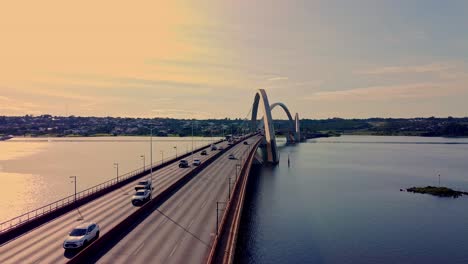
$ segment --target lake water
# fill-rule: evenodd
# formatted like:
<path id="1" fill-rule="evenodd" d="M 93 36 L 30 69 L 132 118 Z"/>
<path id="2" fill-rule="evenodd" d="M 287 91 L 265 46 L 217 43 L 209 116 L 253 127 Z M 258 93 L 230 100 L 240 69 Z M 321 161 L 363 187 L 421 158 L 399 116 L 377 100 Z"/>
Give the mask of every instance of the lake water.
<path id="1" fill-rule="evenodd" d="M 313 140 L 293 146 L 281 146 L 281 161 L 278 167 L 258 169 L 253 175 L 253 180 L 249 188 L 236 255 L 237 262 L 242 263 L 468 263 L 468 198 L 439 198 L 428 195 L 400 192 L 400 188 L 415 186 L 438 185 L 438 174 L 441 174 L 441 184 L 455 189 L 468 191 L 468 139 L 401 137 L 342 136 L 337 138 L 326 138 Z M 287 155 L 290 154 L 291 168 L 287 166 Z"/>
<path id="2" fill-rule="evenodd" d="M 146 167 L 150 164 L 150 137 L 99 137 L 97 138 L 17 138 L 7 141 L 0 141 L 0 222 L 4 221 L 36 208 L 73 194 L 74 186 L 69 176 L 77 176 L 77 191 L 85 189 L 116 177 L 116 169 L 113 164 L 119 163 L 119 175 L 143 167 L 143 159 L 141 155 L 145 156 Z M 153 164 L 160 163 L 162 158 L 167 159 L 174 156 L 177 150 L 178 155 L 192 150 L 192 138 L 181 138 L 153 137 Z M 219 138 L 194 138 L 194 148 L 211 143 Z"/>

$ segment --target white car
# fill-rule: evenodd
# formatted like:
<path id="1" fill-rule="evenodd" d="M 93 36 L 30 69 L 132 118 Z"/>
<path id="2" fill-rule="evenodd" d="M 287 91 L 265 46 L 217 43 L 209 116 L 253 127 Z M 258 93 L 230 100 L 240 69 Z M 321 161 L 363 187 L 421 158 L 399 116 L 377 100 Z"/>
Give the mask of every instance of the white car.
<path id="1" fill-rule="evenodd" d="M 201 164 L 201 160 L 199 159 L 194 159 L 192 164 L 195 166 L 199 166 Z"/>
<path id="2" fill-rule="evenodd" d="M 136 195 L 133 195 L 131 200 L 133 205 L 139 205 L 143 204 L 151 199 L 151 190 L 147 189 L 140 189 L 134 194 Z"/>
<path id="3" fill-rule="evenodd" d="M 143 180 L 139 182 L 138 183 L 135 187 L 136 192 L 137 191 L 141 189 L 147 189 L 151 190 L 152 188 L 152 180 L 150 179 L 145 179 L 147 180 Z"/>
<path id="4" fill-rule="evenodd" d="M 63 244 L 63 249 L 75 249 L 80 248 L 87 245 L 92 240 L 99 237 L 100 230 L 99 226 L 95 223 L 90 222 L 86 222 L 74 228 L 68 235 L 65 240 Z"/>

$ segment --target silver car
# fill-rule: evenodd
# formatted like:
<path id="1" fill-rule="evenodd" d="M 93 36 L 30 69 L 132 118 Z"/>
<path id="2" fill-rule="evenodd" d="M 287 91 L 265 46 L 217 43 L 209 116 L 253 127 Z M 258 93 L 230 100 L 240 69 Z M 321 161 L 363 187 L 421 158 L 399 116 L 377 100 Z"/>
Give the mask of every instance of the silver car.
<path id="1" fill-rule="evenodd" d="M 77 249 L 87 245 L 94 239 L 98 239 L 100 231 L 99 225 L 95 223 L 91 222 L 88 222 L 81 224 L 73 229 L 68 235 L 63 243 L 63 249 Z"/>

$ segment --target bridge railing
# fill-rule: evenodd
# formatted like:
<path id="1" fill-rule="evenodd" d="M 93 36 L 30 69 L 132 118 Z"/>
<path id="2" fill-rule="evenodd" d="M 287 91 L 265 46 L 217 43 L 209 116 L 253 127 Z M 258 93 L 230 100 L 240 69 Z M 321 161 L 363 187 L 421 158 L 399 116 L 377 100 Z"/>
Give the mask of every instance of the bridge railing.
<path id="1" fill-rule="evenodd" d="M 76 198 L 74 194 L 48 204 L 30 211 L 18 216 L 4 222 L 0 223 L 0 233 L 4 232 L 17 226 L 41 216 L 56 210 L 72 203 L 78 200 L 93 194 L 101 190 L 141 173 L 145 171 L 144 167 L 136 169 L 136 170 L 120 175 L 118 181 L 116 178 L 109 180 L 76 193 Z"/>
<path id="2" fill-rule="evenodd" d="M 15 217 L 4 222 L 0 223 L 0 234 L 10 230 L 21 225 L 66 206 L 96 193 L 102 190 L 142 173 L 151 169 L 151 165 L 136 169 L 119 176 L 118 179 L 114 178 L 76 193 L 76 199 L 74 194 L 58 200 Z M 170 156 L 156 162 L 153 162 L 153 169 L 165 163 L 170 162 L 178 158 L 188 154 L 192 151 L 187 151 L 178 155 Z M 196 149 L 205 148 L 210 145 L 206 145 Z M 219 143 L 219 140 L 212 143 Z"/>
<path id="3" fill-rule="evenodd" d="M 218 228 L 206 262 L 207 264 L 222 263 L 232 263 L 237 235 L 237 230 L 243 203 L 248 176 L 256 151 L 261 142 L 261 138 L 255 144 L 251 144 L 248 150 L 247 156 L 244 156 L 239 174 L 236 178 L 230 199 L 227 200 L 224 209 L 219 226 Z M 237 219 L 234 219 L 237 212 Z M 232 231 L 231 228 L 237 229 Z M 235 223 L 232 221 L 238 221 Z"/>

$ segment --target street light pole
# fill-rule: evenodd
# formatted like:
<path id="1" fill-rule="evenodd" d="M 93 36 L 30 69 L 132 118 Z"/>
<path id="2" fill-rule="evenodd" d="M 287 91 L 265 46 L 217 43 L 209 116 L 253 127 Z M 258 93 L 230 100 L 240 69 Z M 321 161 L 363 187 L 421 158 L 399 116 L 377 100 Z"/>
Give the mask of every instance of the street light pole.
<path id="1" fill-rule="evenodd" d="M 164 151 L 160 150 L 162 151 L 160 151 L 162 156 L 161 159 L 161 164 L 163 164 L 164 158 Z"/>
<path id="2" fill-rule="evenodd" d="M 150 130 L 150 175 L 152 181 L 153 179 L 153 154 L 152 139 L 154 127 L 150 127 L 142 126 L 142 127 L 147 129 Z"/>
<path id="3" fill-rule="evenodd" d="M 118 163 L 114 163 L 115 168 L 116 168 L 117 182 L 118 182 L 119 178 L 118 180 L 119 176 L 119 164 Z"/>
<path id="4" fill-rule="evenodd" d="M 177 146 L 172 147 L 175 149 L 176 153 L 175 157 L 177 160 Z"/>
<path id="5" fill-rule="evenodd" d="M 76 203 L 76 176 L 71 176 L 68 178 L 73 178 L 74 180 L 73 179 L 74 183 L 74 200 Z"/>
<path id="6" fill-rule="evenodd" d="M 228 180 L 228 187 L 229 185 L 228 190 L 229 188 L 228 196 L 228 200 L 230 200 L 231 196 L 231 177 L 229 177 Z"/>
<path id="7" fill-rule="evenodd" d="M 219 208 L 219 204 L 226 204 L 226 202 L 221 202 L 217 201 L 216 204 L 216 235 L 218 235 L 219 225 L 219 211 L 220 211 L 224 210 Z"/>
<path id="8" fill-rule="evenodd" d="M 192 149 L 191 153 L 192 159 L 192 163 L 193 165 L 194 158 L 193 154 L 194 146 L 194 137 L 193 139 L 194 135 L 194 120 L 192 120 Z"/>
<path id="9" fill-rule="evenodd" d="M 240 170 L 241 165 L 238 163 L 236 165 L 236 182 L 237 180 L 237 179 L 240 175 L 239 176 Z"/>
<path id="10" fill-rule="evenodd" d="M 145 171 L 145 155 L 141 155 L 140 157 L 142 158 L 143 162 L 143 171 Z"/>

